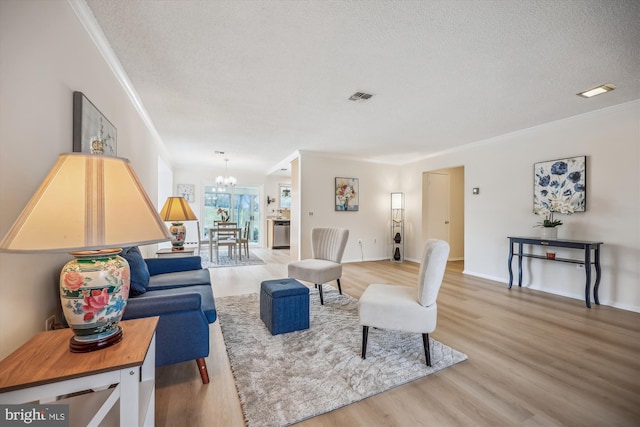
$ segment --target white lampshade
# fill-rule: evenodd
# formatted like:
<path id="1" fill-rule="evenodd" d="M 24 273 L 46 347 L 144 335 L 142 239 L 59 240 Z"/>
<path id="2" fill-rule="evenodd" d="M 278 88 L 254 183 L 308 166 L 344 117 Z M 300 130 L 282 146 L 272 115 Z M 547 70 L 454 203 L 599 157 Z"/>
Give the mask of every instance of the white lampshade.
<path id="1" fill-rule="evenodd" d="M 149 244 L 169 240 L 170 234 L 127 160 L 122 158 L 75 153 L 62 154 L 0 244 L 0 250 L 8 252 L 73 252 Z"/>
<path id="2" fill-rule="evenodd" d="M 391 205 L 392 209 L 403 209 L 403 193 L 391 193 Z"/>

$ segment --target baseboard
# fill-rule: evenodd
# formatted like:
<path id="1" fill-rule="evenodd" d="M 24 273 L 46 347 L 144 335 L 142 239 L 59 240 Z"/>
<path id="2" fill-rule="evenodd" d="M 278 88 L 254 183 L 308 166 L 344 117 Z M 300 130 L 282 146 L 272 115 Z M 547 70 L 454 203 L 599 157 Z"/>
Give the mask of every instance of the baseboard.
<path id="1" fill-rule="evenodd" d="M 553 295 L 565 297 L 581 301 L 584 305 L 585 298 L 584 293 L 579 293 L 579 294 L 568 292 L 558 289 L 542 289 L 534 285 L 526 285 L 525 288 L 547 293 Z M 600 298 L 600 305 L 602 305 L 624 310 L 640 313 L 640 307 L 624 304 L 617 303 L 606 299 Z M 487 275 L 482 274 L 466 270 L 463 271 L 464 274 L 496 282 L 496 284 L 504 284 L 506 289 L 508 289 L 508 280 L 504 278 Z M 597 307 L 597 305 L 592 302 L 592 307 Z M 512 286 L 517 287 L 517 283 Z"/>

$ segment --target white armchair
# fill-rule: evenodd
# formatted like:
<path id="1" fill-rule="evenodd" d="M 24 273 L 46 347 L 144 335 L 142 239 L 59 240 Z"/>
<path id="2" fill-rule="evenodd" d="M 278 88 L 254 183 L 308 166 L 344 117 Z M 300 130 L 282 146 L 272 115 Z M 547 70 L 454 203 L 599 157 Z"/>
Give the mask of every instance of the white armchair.
<path id="1" fill-rule="evenodd" d="M 313 228 L 311 232 L 312 258 L 299 261 L 293 262 L 288 265 L 288 276 L 292 278 L 314 283 L 319 290 L 320 301 L 322 305 L 324 304 L 323 297 L 322 284 L 335 280 L 337 281 L 339 292 L 342 295 L 340 280 L 342 272 L 342 266 L 341 262 L 348 238 L 349 233 L 349 229 L 333 228 Z"/>
<path id="2" fill-rule="evenodd" d="M 383 284 L 373 284 L 367 287 L 359 301 L 359 311 L 360 323 L 363 327 L 362 358 L 366 359 L 367 342 L 369 327 L 417 333 L 422 333 L 426 362 L 427 366 L 431 366 L 431 362 L 429 346 L 429 334 L 435 330 L 437 318 L 437 306 L 436 301 L 445 271 L 450 249 L 449 244 L 445 241 L 430 239 L 425 243 L 420 268 L 418 287 Z"/>

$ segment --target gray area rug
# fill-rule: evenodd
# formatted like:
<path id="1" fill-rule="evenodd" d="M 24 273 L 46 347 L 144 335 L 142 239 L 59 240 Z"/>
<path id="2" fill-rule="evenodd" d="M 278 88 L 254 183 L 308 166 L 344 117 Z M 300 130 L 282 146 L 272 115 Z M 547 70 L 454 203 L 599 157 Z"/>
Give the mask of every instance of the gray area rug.
<path id="1" fill-rule="evenodd" d="M 258 294 L 253 294 L 216 298 L 219 319 L 247 425 L 251 427 L 286 426 L 330 411 L 436 372 L 467 359 L 466 355 L 431 339 L 432 368 L 425 365 L 421 335 L 373 329 L 369 332 L 367 359 L 361 360 L 361 328 L 359 324 L 356 300 L 346 295 L 339 295 L 337 289 L 325 285 L 324 290 L 325 305 L 321 306 L 316 288 L 310 290 L 310 329 L 272 336 L 260 318 Z"/>
<path id="2" fill-rule="evenodd" d="M 203 268 L 235 267 L 241 266 L 260 265 L 265 264 L 265 262 L 249 250 L 249 258 L 243 255 L 242 260 L 235 258 L 230 258 L 227 254 L 227 250 L 222 248 L 219 259 L 219 263 L 216 261 L 215 250 L 213 254 L 213 261 L 209 261 L 209 256 L 208 249 L 203 249 L 199 255 L 201 256 Z"/>

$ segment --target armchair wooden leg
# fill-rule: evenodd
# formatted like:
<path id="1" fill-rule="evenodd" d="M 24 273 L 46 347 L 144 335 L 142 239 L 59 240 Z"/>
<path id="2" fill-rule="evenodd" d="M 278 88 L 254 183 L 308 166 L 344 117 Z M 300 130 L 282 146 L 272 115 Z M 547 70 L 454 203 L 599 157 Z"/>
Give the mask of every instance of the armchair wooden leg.
<path id="1" fill-rule="evenodd" d="M 203 384 L 207 384 L 210 382 L 207 368 L 206 364 L 206 360 L 203 358 L 198 358 L 197 360 L 196 358 L 196 363 L 201 376 L 202 382 Z"/>
<path id="2" fill-rule="evenodd" d="M 341 285 L 340 283 L 340 279 L 337 279 L 338 288 L 339 290 L 339 294 L 342 295 Z"/>
<path id="3" fill-rule="evenodd" d="M 427 334 L 422 334 L 424 348 L 426 361 L 427 366 L 431 366 L 430 350 L 429 345 L 429 335 Z"/>
<path id="4" fill-rule="evenodd" d="M 362 344 L 362 359 L 366 359 L 367 341 L 368 337 L 368 333 L 369 327 L 363 325 Z"/>

